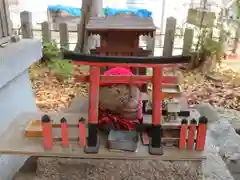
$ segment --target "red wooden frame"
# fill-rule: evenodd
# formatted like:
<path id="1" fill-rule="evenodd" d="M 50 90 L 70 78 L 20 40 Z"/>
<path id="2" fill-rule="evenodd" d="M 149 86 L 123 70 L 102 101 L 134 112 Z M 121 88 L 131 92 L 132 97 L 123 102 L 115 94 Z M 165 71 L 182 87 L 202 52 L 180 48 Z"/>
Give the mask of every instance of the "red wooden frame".
<path id="1" fill-rule="evenodd" d="M 113 82 L 117 84 L 129 83 L 133 84 L 132 83 L 140 84 L 138 83 L 148 83 L 152 82 L 152 76 L 138 75 L 140 76 L 112 76 L 100 75 L 100 84 L 106 84 L 111 83 Z M 171 76 L 163 76 L 162 79 L 162 83 L 167 84 L 177 84 L 178 82 L 178 81 L 177 77 Z M 76 75 L 75 78 L 75 82 L 84 82 L 86 83 L 90 81 L 90 75 Z"/>
<path id="2" fill-rule="evenodd" d="M 101 56 L 81 54 L 70 52 L 64 52 L 64 59 L 72 59 L 73 64 L 78 65 L 90 65 L 90 71 L 89 75 L 80 75 L 74 77 L 77 82 L 85 82 L 89 83 L 89 107 L 88 116 L 89 118 L 88 123 L 90 127 L 92 127 L 98 124 L 98 110 L 99 90 L 99 86 L 106 83 L 114 83 L 137 84 L 152 83 L 153 92 L 152 97 L 153 108 L 152 119 L 152 125 L 154 130 L 157 135 L 161 136 L 158 131 L 155 131 L 156 129 L 161 128 L 162 110 L 161 111 L 162 106 L 161 103 L 164 97 L 163 96 L 162 87 L 166 84 L 178 84 L 178 80 L 177 77 L 167 76 L 163 76 L 163 69 L 176 67 L 176 64 L 181 63 L 186 63 L 190 61 L 191 57 L 189 56 L 156 57 L 131 57 Z M 181 126 L 179 141 L 179 149 L 190 149 L 203 150 L 205 142 L 206 136 L 206 123 L 203 119 L 201 124 L 199 121 L 199 125 L 192 123 L 189 126 L 186 122 L 179 126 Z M 100 67 L 116 67 L 133 68 L 131 67 L 152 68 L 153 70 L 153 75 L 151 76 L 144 75 L 124 76 L 109 76 L 100 74 Z M 158 149 L 153 149 L 154 153 L 159 154 L 161 150 L 157 148 Z M 196 138 L 195 137 L 196 131 L 198 134 Z M 98 152 L 95 148 L 94 153 Z M 155 141 L 156 145 L 160 143 Z M 156 140 L 158 137 L 153 138 Z M 196 145 L 194 148 L 194 143 Z"/>
<path id="3" fill-rule="evenodd" d="M 134 76 L 129 76 L 128 78 L 126 75 L 122 81 L 122 76 L 100 76 L 100 67 L 104 66 L 102 65 L 104 64 L 98 63 L 98 65 L 95 63 L 86 63 L 92 66 L 90 66 L 90 71 L 89 76 L 87 76 L 89 80 L 89 109 L 88 116 L 89 118 L 88 123 L 91 124 L 97 124 L 98 122 L 98 107 L 99 89 L 100 83 L 104 82 L 104 83 L 108 82 L 115 83 L 116 81 L 120 83 L 121 82 L 132 84 L 132 83 L 141 82 L 145 83 L 147 78 L 148 82 L 152 82 L 153 86 L 153 94 L 152 98 L 153 106 L 152 125 L 159 125 L 161 124 L 162 114 L 161 107 L 162 107 L 161 103 L 163 99 L 163 94 L 161 88 L 164 79 L 162 73 L 163 68 L 160 66 L 155 66 L 152 64 L 154 66 L 153 70 L 153 74 L 151 78 L 151 76 L 143 76 L 143 78 L 139 77 L 138 75 Z M 118 67 L 126 67 L 126 64 L 117 63 L 113 63 Z M 83 82 L 87 82 L 86 76 L 82 79 L 78 79 L 78 81 L 84 80 L 83 81 Z M 138 67 L 145 67 L 146 64 L 138 64 Z M 172 83 L 176 79 L 171 79 Z M 101 78 L 105 78 L 106 79 L 101 79 Z M 134 67 L 134 64 L 130 64 L 133 65 Z M 149 66 L 150 67 L 150 63 Z"/>

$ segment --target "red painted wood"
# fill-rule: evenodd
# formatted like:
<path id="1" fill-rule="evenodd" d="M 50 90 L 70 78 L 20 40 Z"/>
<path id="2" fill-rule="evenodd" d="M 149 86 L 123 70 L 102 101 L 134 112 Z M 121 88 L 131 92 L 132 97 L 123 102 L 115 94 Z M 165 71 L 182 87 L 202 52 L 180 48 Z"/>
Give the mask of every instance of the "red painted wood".
<path id="1" fill-rule="evenodd" d="M 99 92 L 100 74 L 100 68 L 98 67 L 91 66 L 90 70 L 90 74 L 89 91 L 89 109 L 88 116 L 89 118 L 88 123 L 91 124 L 98 124 L 98 102 Z"/>
<path id="2" fill-rule="evenodd" d="M 179 145 L 179 149 L 185 149 L 186 147 L 186 140 L 187 136 L 188 126 L 187 124 L 181 124 L 180 135 Z"/>
<path id="3" fill-rule="evenodd" d="M 86 65 L 98 67 L 107 67 L 105 66 L 112 67 L 128 67 L 126 68 L 135 67 L 140 67 L 153 68 L 157 67 L 168 68 L 176 67 L 176 64 L 163 64 L 165 65 L 161 64 L 139 64 L 129 63 L 125 64 L 121 63 L 98 63 L 82 61 L 74 61 L 73 64 L 78 65 Z"/>
<path id="4" fill-rule="evenodd" d="M 79 143 L 81 146 L 85 146 L 86 144 L 86 131 L 85 124 L 83 122 L 79 122 Z"/>
<path id="5" fill-rule="evenodd" d="M 206 124 L 201 124 L 199 123 L 197 131 L 198 131 L 197 133 L 196 148 L 194 149 L 199 150 L 201 151 L 204 150 L 205 142 L 206 138 L 207 126 Z"/>
<path id="6" fill-rule="evenodd" d="M 126 83 L 130 83 L 137 84 L 145 82 L 143 83 L 151 83 L 152 81 L 152 76 L 146 76 L 142 75 L 138 76 L 113 76 L 101 75 L 100 78 L 100 84 L 108 83 L 112 83 L 113 82 L 117 84 L 117 83 L 121 84 Z M 163 76 L 162 81 L 162 83 L 169 84 L 177 84 L 178 82 L 178 81 L 177 77 L 171 76 Z M 75 81 L 78 82 L 85 82 L 85 83 L 89 82 L 90 76 L 91 75 L 76 75 L 75 77 Z"/>
<path id="7" fill-rule="evenodd" d="M 142 139 L 143 145 L 149 145 L 149 137 L 147 133 L 145 132 L 143 132 L 141 137 Z"/>
<path id="8" fill-rule="evenodd" d="M 193 150 L 194 143 L 195 139 L 196 128 L 196 124 L 190 124 L 190 127 L 188 131 L 188 134 L 187 147 L 188 150 Z"/>
<path id="9" fill-rule="evenodd" d="M 161 124 L 162 114 L 162 105 L 163 95 L 161 87 L 162 83 L 162 68 L 160 67 L 155 67 L 153 70 L 153 87 L 152 94 L 153 92 L 152 99 L 153 108 L 152 123 L 154 125 L 159 125 Z"/>
<path id="10" fill-rule="evenodd" d="M 62 123 L 61 124 L 61 132 L 62 146 L 66 148 L 69 146 L 69 142 L 68 133 L 69 135 L 68 130 L 68 126 L 66 122 Z"/>
<path id="11" fill-rule="evenodd" d="M 48 122 L 43 122 L 42 124 L 43 140 L 43 145 L 45 149 L 52 149 L 53 145 L 53 141 L 52 128 L 52 121 Z"/>

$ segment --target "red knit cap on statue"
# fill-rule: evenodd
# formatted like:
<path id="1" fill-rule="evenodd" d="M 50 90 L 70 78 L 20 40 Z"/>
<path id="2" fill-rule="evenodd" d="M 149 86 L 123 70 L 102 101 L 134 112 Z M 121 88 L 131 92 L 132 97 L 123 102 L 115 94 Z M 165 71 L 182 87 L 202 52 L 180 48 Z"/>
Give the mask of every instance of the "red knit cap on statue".
<path id="1" fill-rule="evenodd" d="M 104 75 L 133 75 L 133 74 L 130 69 L 126 68 L 118 67 L 114 67 L 116 68 L 112 68 L 104 72 Z"/>
<path id="2" fill-rule="evenodd" d="M 107 125 L 105 124 L 109 124 L 113 123 L 116 127 L 114 127 L 120 130 L 135 130 L 136 128 L 136 124 L 141 124 L 142 122 L 142 113 L 141 108 L 142 110 L 141 92 L 139 95 L 140 95 L 138 100 L 139 102 L 139 107 L 138 118 L 134 120 L 129 120 L 123 117 L 113 114 L 110 113 L 110 112 L 99 109 L 99 127 Z M 116 67 L 117 68 L 112 68 L 104 72 L 104 75 L 110 76 L 113 75 L 117 75 L 134 76 L 130 69 L 126 68 Z M 114 83 L 101 83 L 101 85 L 112 85 L 117 83 L 112 82 Z M 144 84 L 142 83 L 134 83 L 134 82 L 130 84 L 140 86 Z"/>
<path id="3" fill-rule="evenodd" d="M 118 67 L 114 67 L 116 68 L 112 68 L 104 72 L 104 75 L 110 75 L 108 76 L 115 75 L 117 76 L 118 75 L 133 76 L 134 76 L 134 75 L 130 69 L 128 68 Z M 130 84 L 140 86 L 144 84 L 142 83 L 138 83 L 140 82 L 136 83 L 134 82 Z M 101 85 L 108 85 L 115 84 L 114 82 L 112 83 L 101 83 Z"/>

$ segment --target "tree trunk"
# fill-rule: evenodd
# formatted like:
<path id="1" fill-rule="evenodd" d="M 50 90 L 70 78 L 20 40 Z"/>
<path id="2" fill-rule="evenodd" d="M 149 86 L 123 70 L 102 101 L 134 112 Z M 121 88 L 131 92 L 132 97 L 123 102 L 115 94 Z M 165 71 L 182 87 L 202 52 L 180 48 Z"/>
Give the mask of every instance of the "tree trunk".
<path id="1" fill-rule="evenodd" d="M 86 26 L 90 19 L 90 17 L 95 17 L 100 16 L 103 14 L 102 9 L 102 0 L 83 0 L 82 3 L 82 9 L 81 20 L 80 24 L 78 28 L 78 40 L 75 49 L 76 52 L 88 53 L 88 43 L 89 45 L 88 39 L 89 41 L 88 35 L 86 31 Z M 92 43 L 91 41 L 90 43 Z"/>
<path id="2" fill-rule="evenodd" d="M 76 52 L 80 52 L 85 53 L 83 52 L 87 49 L 85 48 L 87 45 L 87 40 L 88 38 L 86 30 L 86 26 L 90 18 L 90 9 L 92 5 L 92 0 L 83 0 L 82 2 L 82 6 L 81 19 L 80 24 L 78 26 L 78 40 L 75 49 Z"/>
<path id="3" fill-rule="evenodd" d="M 93 0 L 92 4 L 91 13 L 91 17 L 100 17 L 104 15 L 103 10 L 103 0 Z M 88 40 L 88 48 L 90 49 L 94 49 L 99 46 L 100 46 L 100 36 L 98 35 L 92 35 L 94 36 L 90 36 Z"/>

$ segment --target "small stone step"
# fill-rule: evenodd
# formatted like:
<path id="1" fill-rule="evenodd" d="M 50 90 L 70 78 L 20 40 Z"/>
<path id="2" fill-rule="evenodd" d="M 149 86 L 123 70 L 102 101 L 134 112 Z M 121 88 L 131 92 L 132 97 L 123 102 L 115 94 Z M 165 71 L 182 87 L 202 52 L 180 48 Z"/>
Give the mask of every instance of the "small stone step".
<path id="1" fill-rule="evenodd" d="M 69 107 L 64 110 L 65 113 L 73 113 L 86 112 L 87 114 L 88 110 L 88 98 L 82 96 L 78 96 L 74 98 L 70 104 Z"/>
<path id="2" fill-rule="evenodd" d="M 220 117 L 216 109 L 211 106 L 210 104 L 206 103 L 200 103 L 202 104 L 195 105 L 194 108 L 195 109 L 202 115 L 200 116 L 204 116 L 207 117 L 209 123 L 218 121 L 220 118 Z"/>
<path id="3" fill-rule="evenodd" d="M 240 160 L 235 160 L 237 161 L 231 161 L 227 164 L 228 168 L 230 171 L 230 172 L 234 174 L 235 172 L 235 174 L 239 174 L 240 176 Z"/>
<path id="4" fill-rule="evenodd" d="M 19 172 L 25 173 L 32 172 L 36 172 L 37 166 L 37 157 L 30 157 L 19 170 Z"/>
<path id="5" fill-rule="evenodd" d="M 14 177 L 13 180 L 34 180 L 36 177 L 36 173 L 34 172 L 23 173 L 21 172 L 17 172 Z"/>
<path id="6" fill-rule="evenodd" d="M 14 176 L 15 177 L 11 180 L 34 180 L 36 176 L 37 162 L 37 157 L 30 157 L 19 170 Z"/>
<path id="7" fill-rule="evenodd" d="M 233 178 L 236 180 L 240 180 L 240 173 L 232 173 Z"/>

